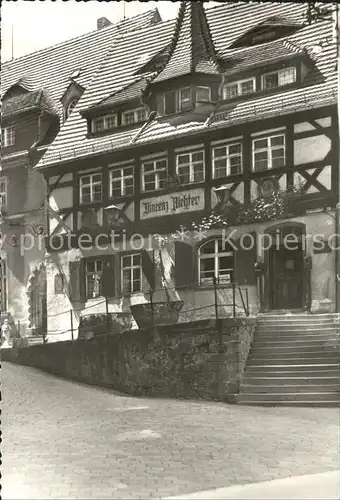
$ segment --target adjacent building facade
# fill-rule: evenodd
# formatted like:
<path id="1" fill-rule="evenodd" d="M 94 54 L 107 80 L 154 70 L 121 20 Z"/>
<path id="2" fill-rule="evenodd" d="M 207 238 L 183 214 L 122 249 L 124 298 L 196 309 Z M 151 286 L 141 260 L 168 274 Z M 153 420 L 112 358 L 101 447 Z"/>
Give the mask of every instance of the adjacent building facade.
<path id="1" fill-rule="evenodd" d="M 34 169 L 46 181 L 46 255 L 43 263 L 46 274 L 48 332 L 61 339 L 70 337 L 70 311 L 75 330 L 82 316 L 91 313 L 128 311 L 131 303 L 151 300 L 162 300 L 164 285 L 173 300 L 180 299 L 185 303 L 180 322 L 212 315 L 217 291 L 221 314 L 229 315 L 236 286 L 247 290 L 250 314 L 275 310 L 334 311 L 336 307 L 336 264 L 337 254 L 336 205 L 338 198 L 338 151 L 336 46 L 326 42 L 334 31 L 331 18 L 309 23 L 306 15 L 307 4 L 268 4 L 228 3 L 206 10 L 200 2 L 181 2 L 176 22 L 150 22 L 148 26 L 119 33 L 115 37 L 113 50 L 108 50 L 85 83 L 76 72 L 60 98 L 64 109 L 73 102 L 71 113 Z M 245 314 L 240 299 L 236 311 Z M 163 243 L 159 254 L 159 238 Z"/>
<path id="2" fill-rule="evenodd" d="M 21 335 L 40 334 L 47 331 L 48 302 L 45 259 L 46 249 L 45 244 L 47 213 L 46 201 L 48 194 L 44 177 L 34 167 L 52 143 L 61 127 L 67 120 L 104 55 L 112 46 L 118 34 L 160 21 L 159 12 L 155 10 L 115 25 L 104 19 L 98 20 L 98 28 L 95 32 L 2 64 L 2 115 L 0 191 L 1 213 L 1 316 L 9 318 L 13 326 Z"/>

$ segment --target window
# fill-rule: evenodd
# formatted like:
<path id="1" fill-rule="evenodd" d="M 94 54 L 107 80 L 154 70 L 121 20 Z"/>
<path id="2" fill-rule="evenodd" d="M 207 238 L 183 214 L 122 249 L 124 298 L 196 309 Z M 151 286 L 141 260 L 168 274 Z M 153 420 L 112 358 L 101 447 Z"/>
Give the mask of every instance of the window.
<path id="1" fill-rule="evenodd" d="M 196 151 L 194 152 L 190 152 L 178 154 L 176 158 L 176 168 L 179 179 L 181 184 L 187 184 L 195 182 L 203 182 L 205 177 L 204 172 L 204 151 Z"/>
<path id="2" fill-rule="evenodd" d="M 110 198 L 125 196 L 133 195 L 134 191 L 134 170 L 133 166 L 125 166 L 127 167 L 118 168 L 110 171 Z"/>
<path id="3" fill-rule="evenodd" d="M 259 171 L 263 171 L 269 169 L 281 167 L 285 165 L 285 135 L 276 135 L 274 136 L 266 137 L 253 140 L 253 168 L 255 172 Z"/>
<path id="4" fill-rule="evenodd" d="M 92 120 L 92 132 L 95 133 L 113 129 L 117 127 L 117 115 L 115 114 L 111 114 L 113 115 L 108 115 Z"/>
<path id="5" fill-rule="evenodd" d="M 7 178 L 5 177 L 1 177 L 0 180 L 0 212 L 3 211 L 5 211 L 7 207 Z"/>
<path id="6" fill-rule="evenodd" d="M 184 111 L 192 108 L 192 94 L 191 87 L 187 87 L 181 89 L 173 90 L 166 92 L 158 97 L 157 96 L 158 105 L 158 110 L 161 115 L 165 114 L 166 115 L 173 114 L 177 112 Z"/>
<path id="7" fill-rule="evenodd" d="M 220 237 L 209 241 L 200 246 L 198 253 L 198 262 L 199 284 L 212 284 L 215 278 L 218 284 L 229 284 L 233 282 L 234 278 L 234 254 L 232 249 Z"/>
<path id="8" fill-rule="evenodd" d="M 87 299 L 103 296 L 103 261 L 99 259 L 95 260 L 90 260 L 85 262 L 85 273 L 86 295 Z"/>
<path id="9" fill-rule="evenodd" d="M 167 159 L 157 159 L 153 160 L 145 161 L 142 165 L 142 185 L 143 191 L 151 191 L 163 189 L 165 188 L 165 183 L 167 172 Z"/>
<path id="10" fill-rule="evenodd" d="M 146 120 L 146 113 L 145 108 L 140 107 L 142 108 L 139 108 L 123 112 L 122 115 L 122 124 L 124 125 L 128 125 L 141 122 Z"/>
<path id="11" fill-rule="evenodd" d="M 7 311 L 7 305 L 8 307 L 7 300 L 7 263 L 5 259 L 1 256 L 0 261 L 0 287 L 1 285 L 0 294 L 1 302 L 0 307 L 0 311 L 5 312 L 3 311 Z"/>
<path id="12" fill-rule="evenodd" d="M 72 112 L 76 105 L 78 101 L 78 98 L 76 98 L 72 100 L 71 101 L 68 106 L 67 109 L 66 114 L 66 118 L 68 118 Z"/>
<path id="13" fill-rule="evenodd" d="M 179 94 L 178 99 L 179 99 L 178 106 L 178 110 L 181 111 L 186 110 L 191 108 L 192 106 L 191 87 L 186 87 L 188 88 L 183 88 L 179 90 Z"/>
<path id="14" fill-rule="evenodd" d="M 139 254 L 129 254 L 121 257 L 121 274 L 122 294 L 127 295 L 136 292 L 140 292 L 142 289 L 142 278 L 141 255 Z"/>
<path id="15" fill-rule="evenodd" d="M 219 146 L 213 148 L 212 158 L 213 170 L 213 178 L 219 178 L 228 176 L 238 174 L 242 172 L 242 143 L 232 143 L 228 144 Z"/>
<path id="16" fill-rule="evenodd" d="M 102 173 L 92 174 L 84 176 L 80 178 L 80 203 L 84 204 L 88 203 L 92 203 L 102 201 Z"/>
<path id="17" fill-rule="evenodd" d="M 10 126 L 9 126 L 2 129 L 2 143 L 3 147 L 7 147 L 12 146 L 15 144 L 15 129 L 14 125 Z"/>
<path id="18" fill-rule="evenodd" d="M 196 89 L 196 101 L 201 102 L 210 102 L 211 100 L 211 91 L 210 87 L 206 87 L 198 86 Z"/>
<path id="19" fill-rule="evenodd" d="M 286 68 L 278 71 L 272 72 L 262 76 L 262 89 L 270 89 L 275 88 L 279 86 L 283 86 L 292 83 L 296 81 L 296 67 L 289 67 L 291 68 Z"/>
<path id="20" fill-rule="evenodd" d="M 239 96 L 248 94 L 256 91 L 256 87 L 255 78 L 247 79 L 230 83 L 223 87 L 223 99 L 231 99 Z"/>

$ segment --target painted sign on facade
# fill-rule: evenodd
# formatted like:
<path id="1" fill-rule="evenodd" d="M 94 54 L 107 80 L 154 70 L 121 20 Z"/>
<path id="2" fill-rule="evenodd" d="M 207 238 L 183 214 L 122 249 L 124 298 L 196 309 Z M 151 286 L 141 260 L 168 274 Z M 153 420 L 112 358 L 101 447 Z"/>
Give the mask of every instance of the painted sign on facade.
<path id="1" fill-rule="evenodd" d="M 188 213 L 201 210 L 204 210 L 204 189 L 202 188 L 174 193 L 165 194 L 161 196 L 144 199 L 140 201 L 140 217 L 142 220 L 156 217 Z"/>

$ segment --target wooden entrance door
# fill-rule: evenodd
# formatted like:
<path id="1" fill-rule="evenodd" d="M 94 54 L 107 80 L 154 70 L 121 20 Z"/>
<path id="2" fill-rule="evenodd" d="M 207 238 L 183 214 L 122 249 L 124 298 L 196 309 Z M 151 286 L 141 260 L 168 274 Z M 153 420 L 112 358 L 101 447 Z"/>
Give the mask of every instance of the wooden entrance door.
<path id="1" fill-rule="evenodd" d="M 302 248 L 292 250 L 282 247 L 278 249 L 274 248 L 270 249 L 270 303 L 272 309 L 299 309 L 303 308 L 303 255 Z"/>

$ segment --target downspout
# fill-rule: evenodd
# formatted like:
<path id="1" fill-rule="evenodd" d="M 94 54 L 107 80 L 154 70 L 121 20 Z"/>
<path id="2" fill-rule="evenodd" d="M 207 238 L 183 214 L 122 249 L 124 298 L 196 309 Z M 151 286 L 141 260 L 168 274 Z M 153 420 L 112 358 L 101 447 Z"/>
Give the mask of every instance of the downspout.
<path id="1" fill-rule="evenodd" d="M 334 9 L 335 34 L 337 53 L 337 73 L 338 77 L 337 94 L 337 112 L 338 124 L 337 139 L 338 137 L 337 146 L 337 188 L 336 186 L 337 194 L 337 200 L 335 212 L 335 221 L 336 241 L 337 243 L 335 257 L 336 285 L 336 312 L 340 314 L 340 188 L 339 184 L 340 180 L 340 146 L 339 142 L 340 126 L 340 32 L 339 5 L 337 4 Z"/>

